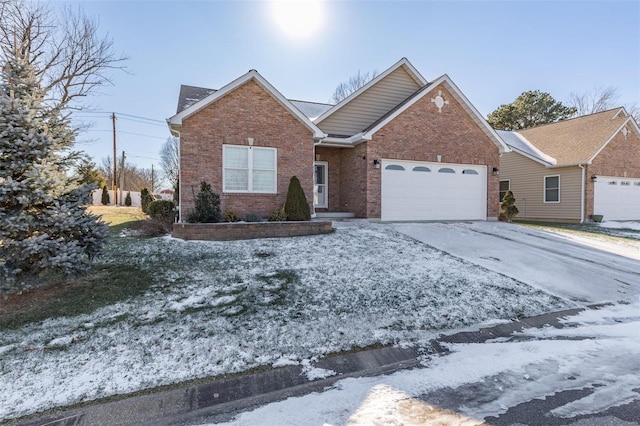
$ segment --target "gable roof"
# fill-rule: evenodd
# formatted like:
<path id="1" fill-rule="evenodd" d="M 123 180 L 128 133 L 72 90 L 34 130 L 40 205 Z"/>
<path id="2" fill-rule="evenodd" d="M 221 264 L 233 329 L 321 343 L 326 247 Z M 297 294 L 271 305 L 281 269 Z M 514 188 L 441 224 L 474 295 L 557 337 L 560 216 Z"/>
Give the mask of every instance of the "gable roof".
<path id="1" fill-rule="evenodd" d="M 167 120 L 172 133 L 178 133 L 182 124 L 182 120 L 192 115 L 248 82 L 253 80 L 265 90 L 278 102 L 313 133 L 314 139 L 320 139 L 326 136 L 312 121 L 288 100 L 254 69 L 250 71 L 228 84 L 218 90 L 213 91 L 201 100 L 196 101 Z M 189 91 L 193 94 L 202 94 L 203 92 L 199 90 Z"/>
<path id="2" fill-rule="evenodd" d="M 180 112 L 194 104 L 203 99 L 217 90 L 211 89 L 193 86 L 185 85 L 181 85 L 180 88 L 176 113 Z"/>
<path id="3" fill-rule="evenodd" d="M 400 114 L 443 83 L 451 92 L 453 96 L 490 139 L 499 148 L 500 152 L 509 152 L 509 148 L 482 116 L 453 82 L 447 74 L 445 74 L 421 88 L 403 102 L 390 111 L 362 132 L 365 140 L 371 139 L 374 133 L 383 127 Z"/>
<path id="4" fill-rule="evenodd" d="M 315 123 L 320 123 L 340 110 L 351 103 L 361 95 L 366 92 L 371 88 L 379 83 L 392 73 L 400 68 L 404 69 L 412 80 L 416 83 L 417 87 L 421 87 L 427 84 L 428 82 L 407 59 L 404 57 L 386 70 L 374 78 L 331 108 L 314 120 Z"/>
<path id="5" fill-rule="evenodd" d="M 533 147 L 556 160 L 556 166 L 565 166 L 581 164 L 589 164 L 620 130 L 630 124 L 640 135 L 640 130 L 636 122 L 626 112 L 623 107 L 610 110 L 523 130 L 517 132 L 529 142 Z"/>

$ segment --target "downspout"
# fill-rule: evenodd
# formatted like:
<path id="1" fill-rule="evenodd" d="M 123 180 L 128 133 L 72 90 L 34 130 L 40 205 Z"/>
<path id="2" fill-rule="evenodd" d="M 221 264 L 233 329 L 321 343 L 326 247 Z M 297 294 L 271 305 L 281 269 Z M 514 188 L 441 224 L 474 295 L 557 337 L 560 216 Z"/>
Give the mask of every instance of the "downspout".
<path id="1" fill-rule="evenodd" d="M 580 223 L 584 223 L 585 221 L 585 204 L 586 182 L 586 169 L 583 164 L 578 164 L 578 166 L 582 170 L 581 177 L 581 214 Z"/>

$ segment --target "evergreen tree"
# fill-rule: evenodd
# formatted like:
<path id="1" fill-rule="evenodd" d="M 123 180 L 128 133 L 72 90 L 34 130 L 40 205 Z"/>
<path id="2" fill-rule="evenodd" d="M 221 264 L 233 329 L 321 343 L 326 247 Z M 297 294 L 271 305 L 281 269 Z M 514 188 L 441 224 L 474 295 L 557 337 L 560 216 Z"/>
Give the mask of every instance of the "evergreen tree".
<path id="1" fill-rule="evenodd" d="M 44 99 L 46 93 L 42 90 L 35 70 L 30 62 L 28 49 L 15 47 L 12 51 L 4 51 L 5 63 L 1 70 L 0 89 L 0 189 L 0 291 L 20 289 L 27 281 L 48 270 L 70 274 L 86 271 L 92 257 L 97 254 L 108 235 L 108 226 L 86 211 L 95 185 L 80 185 L 76 178 L 67 177 L 66 172 L 79 155 L 71 150 L 75 140 L 75 133 L 60 108 L 49 106 Z"/>
<path id="2" fill-rule="evenodd" d="M 500 202 L 500 207 L 499 220 L 502 221 L 511 222 L 512 220 L 519 212 L 518 208 L 514 205 L 516 200 L 512 192 L 513 191 L 508 190 L 505 194 L 501 203 Z"/>
<path id="3" fill-rule="evenodd" d="M 109 205 L 110 203 L 110 199 L 108 190 L 106 185 L 102 186 L 101 202 L 104 205 Z"/>
<path id="4" fill-rule="evenodd" d="M 132 204 L 131 194 L 129 190 L 125 198 L 125 206 L 130 207 Z"/>
<path id="5" fill-rule="evenodd" d="M 293 176 L 290 181 L 284 210 L 285 210 L 287 220 L 294 221 L 302 221 L 311 219 L 311 214 L 309 204 L 306 198 L 302 187 L 297 177 Z"/>
<path id="6" fill-rule="evenodd" d="M 193 211 L 189 212 L 187 218 L 187 222 L 194 223 L 216 223 L 220 221 L 220 198 L 218 194 L 213 192 L 210 185 L 202 180 L 199 193 L 196 195 L 194 190 L 195 207 Z"/>
<path id="7" fill-rule="evenodd" d="M 525 129 L 545 124 L 552 123 L 572 117 L 578 110 L 574 107 L 569 107 L 556 100 L 548 93 L 537 90 L 524 92 L 520 95 L 510 104 L 504 104 L 488 115 L 487 121 L 493 128 L 503 130 L 516 130 Z"/>
<path id="8" fill-rule="evenodd" d="M 153 200 L 154 202 L 153 196 L 152 196 L 147 188 L 143 188 L 141 191 L 141 208 L 144 213 L 148 213 L 148 206 Z"/>

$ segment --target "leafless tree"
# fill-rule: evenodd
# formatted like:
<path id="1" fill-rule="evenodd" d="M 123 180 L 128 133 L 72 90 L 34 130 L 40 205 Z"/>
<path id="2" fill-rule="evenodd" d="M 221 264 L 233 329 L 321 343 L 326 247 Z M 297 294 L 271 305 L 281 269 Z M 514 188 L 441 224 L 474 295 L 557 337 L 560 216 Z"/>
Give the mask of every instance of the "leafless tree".
<path id="1" fill-rule="evenodd" d="M 334 91 L 330 101 L 336 104 L 340 102 L 365 85 L 371 80 L 375 78 L 378 74 L 377 70 L 370 72 L 362 72 L 358 70 L 357 74 L 351 77 L 346 81 L 339 84 Z"/>
<path id="2" fill-rule="evenodd" d="M 161 167 L 166 178 L 172 187 L 175 191 L 178 185 L 179 173 L 179 139 L 175 137 L 169 137 L 162 146 L 160 151 Z"/>
<path id="3" fill-rule="evenodd" d="M 160 180 L 156 176 L 152 176 L 152 169 L 141 168 L 129 162 L 125 161 L 124 169 L 120 166 L 122 162 L 121 155 L 118 159 L 118 166 L 117 175 L 119 187 L 124 184 L 123 191 L 140 191 L 144 188 L 148 189 L 153 193 L 158 189 Z M 104 157 L 98 169 L 102 174 L 107 182 L 113 182 L 113 168 L 112 157 Z"/>
<path id="4" fill-rule="evenodd" d="M 80 107 L 77 101 L 102 85 L 111 83 L 110 71 L 124 68 L 123 61 L 127 58 L 113 54 L 113 44 L 112 39 L 98 35 L 98 22 L 84 15 L 79 8 L 76 12 L 69 7 L 64 8 L 60 14 L 56 14 L 46 3 L 21 0 L 0 0 L 0 55 L 4 62 L 5 57 L 19 47 L 34 67 L 36 75 L 50 105 L 62 111 Z"/>
<path id="5" fill-rule="evenodd" d="M 618 102 L 620 95 L 617 88 L 611 86 L 605 87 L 595 85 L 592 90 L 579 93 L 577 92 L 571 92 L 569 98 L 569 105 L 577 108 L 576 116 L 581 116 L 604 111 L 621 106 Z M 640 109 L 636 103 L 624 105 L 627 112 L 634 117 L 637 121 L 640 120 Z"/>

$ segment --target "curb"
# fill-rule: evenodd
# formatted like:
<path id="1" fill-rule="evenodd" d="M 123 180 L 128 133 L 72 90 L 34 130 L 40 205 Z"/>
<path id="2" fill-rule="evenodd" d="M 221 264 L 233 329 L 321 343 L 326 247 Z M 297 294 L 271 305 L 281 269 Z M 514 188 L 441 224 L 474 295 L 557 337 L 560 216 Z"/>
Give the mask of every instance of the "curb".
<path id="1" fill-rule="evenodd" d="M 420 366 L 422 355 L 445 355 L 449 353 L 446 343 L 482 343 L 494 338 L 507 338 L 526 328 L 540 328 L 550 326 L 562 329 L 561 318 L 574 315 L 587 309 L 597 309 L 605 305 L 600 304 L 560 311 L 529 318 L 525 318 L 471 332 L 461 332 L 450 335 L 443 335 L 429 342 L 430 347 L 421 349 L 414 347 L 388 347 L 326 357 L 315 362 L 313 367 L 335 371 L 336 375 L 309 382 L 300 365 L 296 365 L 274 368 L 261 372 L 212 381 L 207 383 L 152 393 L 60 412 L 21 422 L 8 421 L 8 424 L 24 426 L 80 426 L 97 425 L 189 425 L 231 420 L 237 413 L 268 403 L 320 391 L 345 378 L 373 376 L 391 373 Z"/>

